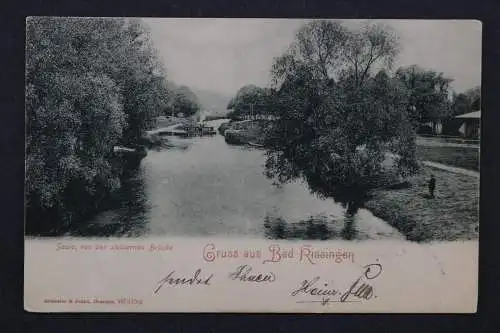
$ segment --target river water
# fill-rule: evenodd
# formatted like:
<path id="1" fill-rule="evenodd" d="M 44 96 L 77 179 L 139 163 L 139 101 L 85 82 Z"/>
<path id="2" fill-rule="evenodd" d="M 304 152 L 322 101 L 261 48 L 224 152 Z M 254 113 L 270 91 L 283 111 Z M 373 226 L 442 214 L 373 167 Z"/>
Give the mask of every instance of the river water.
<path id="1" fill-rule="evenodd" d="M 223 137 L 218 135 L 210 137 L 199 137 L 184 139 L 173 139 L 174 148 L 149 151 L 137 173 L 124 182 L 115 207 L 98 215 L 83 228 L 70 232 L 74 235 L 97 236 L 219 236 L 242 236 L 247 238 L 312 239 L 347 239 L 351 240 L 374 239 L 405 239 L 399 232 L 364 209 L 360 209 L 354 216 L 346 215 L 345 208 L 331 199 L 323 200 L 309 193 L 306 185 L 298 182 L 277 187 L 263 175 L 264 154 L 262 150 L 247 147 L 226 145 Z M 217 127 L 222 121 L 213 121 L 211 125 Z"/>

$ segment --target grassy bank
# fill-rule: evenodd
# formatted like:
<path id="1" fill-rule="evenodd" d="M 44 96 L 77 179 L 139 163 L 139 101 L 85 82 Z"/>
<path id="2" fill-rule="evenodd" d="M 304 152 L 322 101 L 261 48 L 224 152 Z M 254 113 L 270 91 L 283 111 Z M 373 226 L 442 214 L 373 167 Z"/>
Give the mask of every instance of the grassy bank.
<path id="1" fill-rule="evenodd" d="M 226 136 L 226 142 L 228 142 L 236 144 L 259 143 L 259 144 L 263 143 L 263 133 L 267 120 L 247 120 L 245 121 L 231 121 L 221 125 L 219 128 L 219 133 Z"/>
<path id="2" fill-rule="evenodd" d="M 479 149 L 474 148 L 460 147 L 417 146 L 417 155 L 420 160 L 425 160 L 462 168 L 479 171 Z"/>
<path id="3" fill-rule="evenodd" d="M 383 219 L 404 234 L 411 241 L 447 241 L 473 239 L 477 239 L 479 234 L 477 229 L 479 224 L 478 210 L 479 204 L 479 180 L 474 177 L 424 167 L 419 174 L 409 179 L 409 186 L 401 189 L 394 190 L 378 190 L 374 192 L 370 200 L 364 206 L 375 215 Z M 427 184 L 431 173 L 435 175 L 437 181 L 435 199 L 429 198 Z"/>

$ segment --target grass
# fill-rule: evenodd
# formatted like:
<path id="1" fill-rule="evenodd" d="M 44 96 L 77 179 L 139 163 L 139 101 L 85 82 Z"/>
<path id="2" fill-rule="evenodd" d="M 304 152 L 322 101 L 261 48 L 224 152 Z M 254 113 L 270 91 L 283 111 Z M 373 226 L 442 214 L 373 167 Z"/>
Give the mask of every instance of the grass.
<path id="1" fill-rule="evenodd" d="M 435 241 L 447 241 L 477 239 L 479 235 L 478 231 L 479 221 L 479 182 L 478 178 L 468 176 L 435 169 L 428 167 L 423 167 L 420 173 L 409 179 L 409 186 L 400 189 L 382 190 L 374 191 L 370 199 L 365 203 L 365 207 L 378 217 L 383 219 L 404 234 L 409 240 L 418 242 Z M 436 186 L 435 198 L 429 198 L 427 184 L 432 172 L 435 176 L 437 181 Z"/>
<path id="2" fill-rule="evenodd" d="M 425 160 L 462 168 L 479 171 L 479 149 L 474 148 L 460 147 L 418 146 L 417 147 L 417 155 L 420 160 Z"/>

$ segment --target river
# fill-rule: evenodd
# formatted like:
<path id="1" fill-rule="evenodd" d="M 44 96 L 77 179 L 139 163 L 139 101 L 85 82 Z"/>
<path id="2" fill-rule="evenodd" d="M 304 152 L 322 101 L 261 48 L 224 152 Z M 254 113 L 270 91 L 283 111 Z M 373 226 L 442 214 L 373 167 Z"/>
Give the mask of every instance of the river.
<path id="1" fill-rule="evenodd" d="M 71 235 L 100 236 L 219 236 L 239 236 L 248 238 L 345 239 L 353 240 L 376 239 L 405 239 L 400 233 L 382 220 L 375 217 L 367 210 L 361 209 L 353 216 L 346 215 L 344 207 L 331 199 L 323 200 L 311 194 L 304 183 L 298 182 L 277 187 L 263 175 L 264 154 L 262 150 L 247 147 L 227 145 L 220 134 L 210 137 L 199 137 L 184 139 L 174 139 L 174 147 L 169 149 L 150 150 L 137 173 L 124 182 L 115 207 L 98 215 L 82 228 L 71 231 Z M 213 121 L 211 125 L 217 127 L 222 121 Z"/>

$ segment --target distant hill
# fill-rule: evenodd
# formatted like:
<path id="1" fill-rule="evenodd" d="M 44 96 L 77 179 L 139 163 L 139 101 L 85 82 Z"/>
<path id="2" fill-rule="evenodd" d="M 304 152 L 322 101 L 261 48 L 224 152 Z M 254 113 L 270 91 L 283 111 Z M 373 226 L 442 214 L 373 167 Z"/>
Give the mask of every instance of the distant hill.
<path id="1" fill-rule="evenodd" d="M 214 116 L 224 116 L 228 113 L 227 106 L 232 97 L 225 94 L 203 89 L 197 89 L 176 84 L 176 83 L 168 80 L 167 87 L 172 91 L 179 91 L 190 90 L 187 92 L 192 92 L 196 95 L 195 99 L 201 107 L 202 110 L 208 111 L 207 113 Z"/>
<path id="2" fill-rule="evenodd" d="M 197 95 L 199 101 L 203 109 L 209 111 L 210 115 L 217 116 L 223 116 L 228 113 L 227 106 L 232 96 L 227 95 L 207 90 L 197 89 L 192 88 L 193 92 Z"/>

